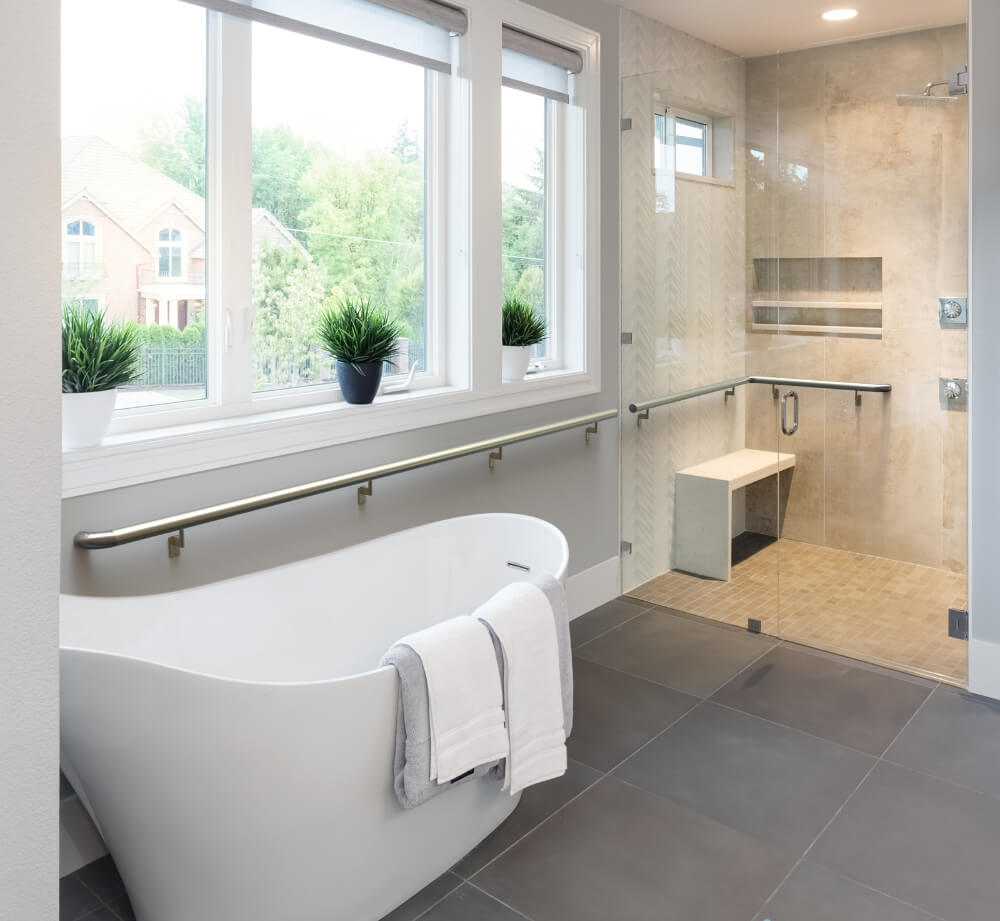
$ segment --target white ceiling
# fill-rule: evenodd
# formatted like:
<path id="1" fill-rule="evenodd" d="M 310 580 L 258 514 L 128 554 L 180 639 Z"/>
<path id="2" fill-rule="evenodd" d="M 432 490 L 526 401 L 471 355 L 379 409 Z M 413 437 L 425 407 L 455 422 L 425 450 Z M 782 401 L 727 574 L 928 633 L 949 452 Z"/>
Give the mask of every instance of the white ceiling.
<path id="1" fill-rule="evenodd" d="M 856 39 L 877 35 L 959 23 L 967 20 L 968 0 L 620 0 L 623 6 L 661 21 L 675 28 L 742 56 L 749 57 L 799 49 L 812 45 Z M 852 20 L 831 23 L 820 17 L 827 9 L 856 8 L 860 14 Z"/>

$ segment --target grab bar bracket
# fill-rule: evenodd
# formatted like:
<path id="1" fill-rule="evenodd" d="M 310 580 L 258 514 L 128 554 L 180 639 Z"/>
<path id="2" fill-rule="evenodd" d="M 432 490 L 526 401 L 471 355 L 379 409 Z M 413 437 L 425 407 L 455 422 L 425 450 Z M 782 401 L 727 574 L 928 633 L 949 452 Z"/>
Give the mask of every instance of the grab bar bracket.
<path id="1" fill-rule="evenodd" d="M 725 402 L 728 402 L 728 398 L 731 396 L 735 396 L 736 392 L 736 387 L 734 386 L 724 391 Z"/>
<path id="2" fill-rule="evenodd" d="M 172 535 L 168 537 L 168 557 L 172 559 L 180 558 L 181 552 L 185 545 L 184 529 L 182 527 L 176 535 Z"/>
<path id="3" fill-rule="evenodd" d="M 650 417 L 650 409 L 646 408 L 639 412 L 637 418 L 637 423 L 640 427 L 643 421 L 648 421 Z"/>
<path id="4" fill-rule="evenodd" d="M 366 485 L 358 486 L 358 505 L 365 505 L 367 497 L 373 496 L 373 480 L 369 479 Z"/>
<path id="5" fill-rule="evenodd" d="M 598 423 L 594 422 L 591 426 L 586 427 L 585 432 L 585 439 L 588 444 L 590 441 L 591 435 L 595 435 L 598 434 Z"/>
<path id="6" fill-rule="evenodd" d="M 489 455 L 489 470 L 494 470 L 497 462 L 503 460 L 503 446 L 499 446 L 496 451 L 491 451 Z"/>

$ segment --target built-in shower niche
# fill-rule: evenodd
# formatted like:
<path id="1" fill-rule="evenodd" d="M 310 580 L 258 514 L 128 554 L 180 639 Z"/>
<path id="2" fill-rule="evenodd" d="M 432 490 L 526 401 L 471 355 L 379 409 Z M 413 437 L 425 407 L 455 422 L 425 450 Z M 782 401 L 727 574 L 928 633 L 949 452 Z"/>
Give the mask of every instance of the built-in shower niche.
<path id="1" fill-rule="evenodd" d="M 753 258 L 754 276 L 750 307 L 750 332 L 759 333 L 796 334 L 882 338 L 882 257 L 808 257 L 786 258 Z"/>

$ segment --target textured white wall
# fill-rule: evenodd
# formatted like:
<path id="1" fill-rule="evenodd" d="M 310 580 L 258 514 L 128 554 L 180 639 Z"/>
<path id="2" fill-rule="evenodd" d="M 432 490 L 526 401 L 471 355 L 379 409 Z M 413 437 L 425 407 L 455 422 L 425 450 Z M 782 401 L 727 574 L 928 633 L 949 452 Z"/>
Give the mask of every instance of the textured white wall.
<path id="1" fill-rule="evenodd" d="M 744 60 L 666 25 L 625 10 L 621 22 L 622 116 L 632 119 L 632 129 L 622 134 L 622 329 L 633 333 L 633 344 L 622 349 L 622 405 L 746 374 L 745 235 L 746 192 L 744 147 L 746 66 Z M 632 542 L 633 554 L 623 557 L 622 589 L 630 589 L 672 568 L 674 483 L 676 471 L 745 446 L 745 387 L 732 400 L 719 395 L 655 410 L 640 429 L 633 414 L 622 412 L 622 537 Z M 731 116 L 734 121 L 734 183 L 730 186 L 677 179 L 673 207 L 658 199 L 653 172 L 653 113 L 657 103 L 717 116 Z"/>
<path id="2" fill-rule="evenodd" d="M 0 413 L 0 710 L 0 920 L 5 921 L 52 921 L 57 917 L 58 725 L 57 614 L 60 471 L 59 400 L 59 219 L 58 0 L 36 0 L 29 4 L 6 4 L 0 43 L 0 207 L 6 218 L 0 244 L 0 316 L 4 320 L 5 344 L 0 376 L 3 409 Z"/>

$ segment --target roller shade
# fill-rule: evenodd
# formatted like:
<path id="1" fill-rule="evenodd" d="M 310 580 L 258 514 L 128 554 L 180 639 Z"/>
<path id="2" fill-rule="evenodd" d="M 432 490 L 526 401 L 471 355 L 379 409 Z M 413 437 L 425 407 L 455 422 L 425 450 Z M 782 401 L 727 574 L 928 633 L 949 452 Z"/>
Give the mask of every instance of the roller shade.
<path id="1" fill-rule="evenodd" d="M 570 88 L 569 75 L 582 72 L 583 66 L 583 56 L 577 51 L 510 27 L 504 24 L 502 32 L 503 55 L 502 60 L 503 85 L 535 93 L 564 102 L 570 101 Z"/>
<path id="2" fill-rule="evenodd" d="M 450 36 L 465 33 L 468 20 L 463 9 L 435 0 L 184 0 L 189 3 L 219 12 L 300 33 L 447 73 L 451 70 Z"/>

